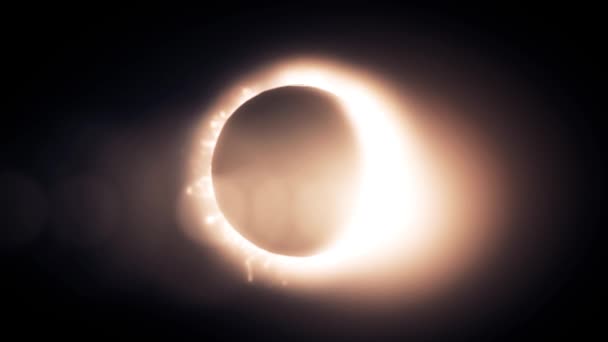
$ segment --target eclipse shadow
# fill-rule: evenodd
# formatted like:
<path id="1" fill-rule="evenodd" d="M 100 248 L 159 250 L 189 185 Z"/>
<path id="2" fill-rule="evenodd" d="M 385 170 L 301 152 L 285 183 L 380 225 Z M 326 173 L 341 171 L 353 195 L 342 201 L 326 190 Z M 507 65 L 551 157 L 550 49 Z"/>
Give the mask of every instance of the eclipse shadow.
<path id="1" fill-rule="evenodd" d="M 240 106 L 227 121 L 221 132 L 215 148 L 212 163 L 213 186 L 218 205 L 228 221 L 240 234 L 259 247 L 274 253 L 296 256 L 305 256 L 315 254 L 330 244 L 349 221 L 357 195 L 360 165 L 359 149 L 357 137 L 345 110 L 335 95 L 313 87 L 297 86 L 289 86 L 267 90 Z"/>

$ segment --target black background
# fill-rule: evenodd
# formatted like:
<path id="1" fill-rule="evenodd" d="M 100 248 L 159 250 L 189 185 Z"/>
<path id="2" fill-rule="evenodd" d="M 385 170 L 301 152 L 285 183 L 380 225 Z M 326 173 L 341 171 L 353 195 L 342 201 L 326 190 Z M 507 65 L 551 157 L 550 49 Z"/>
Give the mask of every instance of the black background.
<path id="1" fill-rule="evenodd" d="M 163 166 L 147 182 L 155 199 L 146 208 L 162 241 L 144 242 L 146 251 L 163 251 L 164 257 L 148 262 L 150 269 L 170 264 L 180 279 L 192 270 L 215 275 L 220 264 L 214 251 L 202 251 L 178 233 L 174 201 L 181 189 L 190 126 L 199 119 L 203 109 L 250 66 L 290 54 L 321 54 L 369 66 L 397 78 L 411 69 L 434 68 L 432 55 L 407 53 L 411 47 L 428 42 L 450 48 L 470 49 L 520 76 L 558 110 L 534 119 L 555 122 L 566 129 L 578 180 L 576 198 L 570 201 L 571 219 L 561 225 L 571 239 L 569 247 L 555 258 L 559 269 L 535 285 L 536 289 L 490 319 L 434 332 L 433 337 L 519 340 L 569 336 L 583 340 L 582 335 L 598 333 L 602 312 L 601 260 L 591 245 L 599 242 L 591 210 L 599 184 L 588 162 L 600 153 L 590 129 L 595 126 L 592 101 L 598 89 L 601 36 L 598 9 L 569 8 L 553 5 L 534 8 L 462 6 L 442 9 L 360 8 L 311 8 L 305 3 L 281 7 L 255 5 L 220 8 L 169 10 L 106 8 L 25 8 L 6 10 L 2 27 L 4 103 L 2 129 L 2 170 L 22 174 L 37 181 L 43 189 L 51 189 L 63 180 L 101 167 L 95 153 L 109 137 L 118 137 L 127 152 L 112 163 L 121 164 L 114 175 L 121 197 L 131 189 L 120 185 L 138 178 L 138 160 L 154 155 Z M 162 289 L 166 286 L 133 270 L 142 264 L 122 260 L 105 267 L 110 250 L 98 246 L 85 248 L 65 242 L 52 233 L 60 223 L 50 220 L 39 237 L 23 246 L 2 249 L 1 331 L 27 336 L 38 334 L 49 337 L 175 337 L 268 338 L 357 337 L 348 334 L 348 325 L 306 332 L 260 316 L 246 308 L 221 308 L 178 301 Z M 276 297 L 268 290 L 244 287 L 239 295 L 253 305 L 272 305 L 276 311 L 293 309 L 289 298 Z M 368 337 L 411 337 L 411 330 L 397 324 L 381 331 L 370 330 Z M 149 229 L 143 221 L 133 220 L 118 225 L 125 233 Z M 2 227 L 10 230 L 14 224 L 9 214 Z M 168 250 L 187 250 L 178 256 L 166 256 Z M 429 88 L 434 80 L 414 79 Z M 138 127 L 153 127 L 137 136 Z"/>

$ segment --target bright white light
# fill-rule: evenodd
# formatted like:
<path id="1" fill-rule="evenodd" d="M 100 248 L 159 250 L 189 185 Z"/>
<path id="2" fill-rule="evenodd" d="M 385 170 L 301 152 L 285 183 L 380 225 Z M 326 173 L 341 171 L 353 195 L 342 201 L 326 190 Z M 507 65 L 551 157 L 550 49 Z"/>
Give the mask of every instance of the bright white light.
<path id="1" fill-rule="evenodd" d="M 192 236 L 207 243 L 213 241 L 225 255 L 242 267 L 247 282 L 269 281 L 294 288 L 310 287 L 337 281 L 354 288 L 355 283 L 410 288 L 422 282 L 429 283 L 429 278 L 423 281 L 421 274 L 436 270 L 440 273 L 463 254 L 463 247 L 446 248 L 453 237 L 455 242 L 468 238 L 467 232 L 458 229 L 470 219 L 446 192 L 446 183 L 440 183 L 427 155 L 423 155 L 419 135 L 406 120 L 410 114 L 377 82 L 356 70 L 339 65 L 315 60 L 297 60 L 275 65 L 245 79 L 224 97 L 206 118 L 201 131 L 197 136 L 200 141 L 192 170 L 193 183 L 188 189 L 200 209 L 200 225 L 189 231 Z M 355 207 L 342 234 L 328 248 L 313 256 L 297 257 L 275 254 L 260 248 L 243 237 L 225 219 L 216 203 L 211 176 L 211 162 L 215 144 L 224 124 L 233 112 L 245 102 L 266 90 L 289 85 L 298 85 L 315 87 L 336 95 L 345 107 L 359 139 L 363 162 L 362 176 Z M 468 206 L 476 205 L 478 201 L 470 195 Z M 406 282 L 402 282 L 403 274 L 412 277 Z"/>
<path id="2" fill-rule="evenodd" d="M 410 245 L 416 244 L 413 239 L 422 238 L 421 232 L 413 228 L 424 210 L 425 202 L 424 178 L 415 167 L 417 163 L 412 146 L 408 146 L 399 124 L 395 121 L 396 115 L 371 85 L 357 75 L 326 64 L 301 62 L 278 67 L 253 79 L 244 87 L 240 87 L 240 94 L 234 99 L 225 102 L 223 107 L 208 119 L 207 129 L 201 142 L 205 159 L 201 163 L 203 168 L 196 183 L 205 211 L 206 223 L 216 222 L 219 235 L 228 242 L 226 247 L 243 256 L 247 269 L 252 269 L 252 262 L 259 261 L 267 267 L 272 265 L 284 268 L 285 277 L 290 273 L 310 273 L 324 272 L 339 265 L 350 264 L 361 258 L 366 260 L 377 259 L 377 252 L 386 253 L 386 249 L 407 234 Z M 355 208 L 343 235 L 337 239 L 336 243 L 318 254 L 308 257 L 294 257 L 275 254 L 258 247 L 243 237 L 226 221 L 218 207 L 213 194 L 212 182 L 201 182 L 202 179 L 211 180 L 211 159 L 217 138 L 226 120 L 240 105 L 265 90 L 288 85 L 299 85 L 315 87 L 336 95 L 344 105 L 359 137 L 363 156 L 363 175 Z"/>

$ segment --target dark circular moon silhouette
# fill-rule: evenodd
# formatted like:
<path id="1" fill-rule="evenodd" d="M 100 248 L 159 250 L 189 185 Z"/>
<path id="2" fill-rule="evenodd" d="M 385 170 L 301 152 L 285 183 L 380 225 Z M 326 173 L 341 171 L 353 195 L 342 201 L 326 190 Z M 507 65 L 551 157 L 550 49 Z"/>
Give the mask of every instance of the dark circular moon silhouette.
<path id="1" fill-rule="evenodd" d="M 212 174 L 214 190 L 219 207 L 227 220 L 240 234 L 259 247 L 274 253 L 296 256 L 314 255 L 332 242 L 351 216 L 356 196 L 360 166 L 359 149 L 356 135 L 343 107 L 335 95 L 316 88 L 301 86 L 286 86 L 265 91 L 239 107 L 227 121 L 219 136 L 212 159 Z"/>

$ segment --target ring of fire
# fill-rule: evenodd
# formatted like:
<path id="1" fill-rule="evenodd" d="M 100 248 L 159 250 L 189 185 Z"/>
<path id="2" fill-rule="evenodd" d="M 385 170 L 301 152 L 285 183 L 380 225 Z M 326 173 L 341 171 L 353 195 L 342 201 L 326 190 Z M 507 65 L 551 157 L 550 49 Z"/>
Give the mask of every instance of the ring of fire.
<path id="1" fill-rule="evenodd" d="M 376 279 L 392 287 L 404 287 L 398 282 L 387 282 L 397 268 L 400 274 L 409 272 L 412 280 L 431 273 L 431 277 L 447 272 L 433 266 L 451 257 L 446 249 L 442 250 L 448 240 L 460 233 L 446 231 L 437 214 L 447 209 L 443 186 L 438 181 L 428 159 L 422 152 L 420 139 L 405 119 L 407 113 L 382 85 L 362 72 L 333 63 L 318 60 L 300 59 L 274 65 L 243 79 L 235 90 L 229 91 L 207 115 L 197 135 L 197 148 L 190 177 L 193 181 L 186 189 L 187 197 L 193 199 L 198 208 L 197 221 L 188 231 L 190 235 L 207 244 L 213 243 L 232 260 L 246 269 L 246 278 L 249 282 L 262 280 L 294 287 L 309 287 L 335 281 L 353 283 L 353 279 Z M 215 144 L 225 122 L 238 107 L 261 92 L 274 88 L 291 85 L 314 87 L 335 94 L 346 108 L 360 142 L 363 164 L 362 176 L 355 208 L 344 232 L 330 247 L 312 256 L 298 257 L 275 254 L 260 248 L 239 234 L 225 219 L 216 202 L 211 177 L 211 161 Z M 429 281 L 410 281 L 410 289 L 415 287 Z"/>

